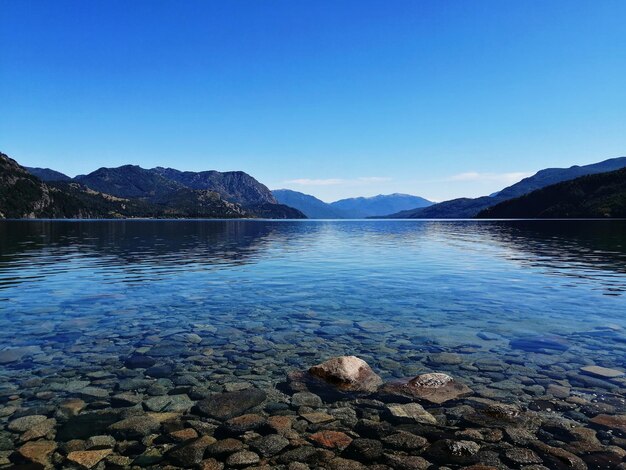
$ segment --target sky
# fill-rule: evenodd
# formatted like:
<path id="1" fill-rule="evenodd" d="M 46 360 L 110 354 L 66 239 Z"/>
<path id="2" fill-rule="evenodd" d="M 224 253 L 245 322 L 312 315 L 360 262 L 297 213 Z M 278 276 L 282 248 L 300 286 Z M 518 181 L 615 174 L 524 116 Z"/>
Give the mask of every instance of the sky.
<path id="1" fill-rule="evenodd" d="M 0 150 L 24 165 L 50 167 L 73 176 L 103 167 L 132 163 L 145 167 L 164 166 L 187 170 L 245 170 L 272 189 L 292 188 L 327 200 L 399 192 L 419 195 L 435 201 L 489 194 L 543 168 L 587 164 L 626 154 L 626 2 L 619 0 L 453 0 L 370 1 L 366 0 L 190 0 L 182 1 L 54 0 L 0 0 Z"/>

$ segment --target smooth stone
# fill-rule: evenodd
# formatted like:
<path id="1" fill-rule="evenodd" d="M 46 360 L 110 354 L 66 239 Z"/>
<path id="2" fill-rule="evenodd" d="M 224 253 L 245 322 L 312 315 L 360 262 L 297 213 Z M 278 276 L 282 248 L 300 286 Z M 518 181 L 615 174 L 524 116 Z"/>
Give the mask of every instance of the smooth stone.
<path id="1" fill-rule="evenodd" d="M 213 395 L 206 399 L 199 401 L 194 408 L 199 414 L 221 420 L 226 420 L 238 416 L 259 405 L 264 402 L 267 396 L 265 392 L 255 388 L 235 392 L 228 392 Z"/>
<path id="2" fill-rule="evenodd" d="M 213 458 L 209 458 L 202 461 L 198 464 L 198 470 L 223 470 L 224 468 L 224 464 L 220 462 Z"/>
<path id="3" fill-rule="evenodd" d="M 270 434 L 250 442 L 250 447 L 261 455 L 265 457 L 276 455 L 289 445 L 289 440 L 282 436 L 277 434 Z"/>
<path id="4" fill-rule="evenodd" d="M 151 411 L 158 412 L 164 411 L 165 412 L 187 411 L 193 407 L 194 403 L 187 395 L 183 394 L 177 395 L 170 395 L 153 397 L 143 402 L 145 407 L 146 408 Z"/>
<path id="5" fill-rule="evenodd" d="M 516 447 L 505 451 L 506 458 L 516 464 L 520 465 L 539 464 L 543 462 L 543 461 L 536 453 L 529 449 Z"/>
<path id="6" fill-rule="evenodd" d="M 428 445 L 428 441 L 426 438 L 407 432 L 401 431 L 382 438 L 383 443 L 391 448 L 406 451 L 410 451 L 424 448 Z"/>
<path id="7" fill-rule="evenodd" d="M 409 403 L 407 404 L 393 404 L 387 405 L 387 411 L 394 420 L 401 422 L 406 422 L 410 423 L 412 422 L 426 424 L 437 424 L 435 417 L 425 410 L 422 406 L 417 403 Z"/>
<path id="8" fill-rule="evenodd" d="M 244 467 L 256 464 L 260 461 L 259 455 L 253 452 L 249 451 L 242 450 L 233 454 L 228 457 L 226 461 L 226 465 L 233 467 Z"/>
<path id="9" fill-rule="evenodd" d="M 383 384 L 382 380 L 371 368 L 366 362 L 355 356 L 342 356 L 332 358 L 320 364 L 314 366 L 309 369 L 310 374 L 321 379 L 343 391 L 356 392 L 374 392 Z"/>
<path id="10" fill-rule="evenodd" d="M 176 442 L 184 442 L 198 437 L 198 434 L 196 430 L 192 428 L 187 428 L 169 433 L 169 437 Z"/>
<path id="11" fill-rule="evenodd" d="M 591 366 L 585 366 L 580 368 L 582 372 L 590 375 L 602 378 L 616 378 L 624 376 L 626 374 L 622 371 L 593 365 Z"/>
<path id="12" fill-rule="evenodd" d="M 67 460 L 78 465 L 83 468 L 91 468 L 95 466 L 103 459 L 107 456 L 112 453 L 112 449 L 108 449 L 92 450 L 70 452 L 67 456 Z"/>
<path id="13" fill-rule="evenodd" d="M 168 458 L 178 465 L 185 467 L 190 467 L 199 463 L 203 460 L 205 452 L 208 447 L 216 442 L 216 439 L 210 436 L 203 436 L 190 443 L 186 443 L 171 451 L 167 454 Z"/>
<path id="14" fill-rule="evenodd" d="M 224 425 L 224 429 L 227 433 L 236 435 L 262 427 L 266 422 L 266 417 L 256 414 L 246 414 L 227 420 Z"/>
<path id="15" fill-rule="evenodd" d="M 85 442 L 85 446 L 87 450 L 92 450 L 112 448 L 116 446 L 116 440 L 112 436 L 108 435 L 100 435 L 96 436 L 92 436 L 88 438 Z"/>
<path id="16" fill-rule="evenodd" d="M 596 416 L 590 420 L 592 423 L 612 429 L 616 429 L 626 434 L 626 414 L 614 415 L 601 414 Z"/>
<path id="17" fill-rule="evenodd" d="M 368 463 L 376 460 L 382 456 L 383 452 L 383 446 L 380 441 L 366 438 L 357 438 L 352 441 L 342 454 L 342 456 L 352 459 L 354 459 Z"/>
<path id="18" fill-rule="evenodd" d="M 297 406 L 306 406 L 310 407 L 315 408 L 321 407 L 323 404 L 322 400 L 318 395 L 308 392 L 296 392 L 292 397 L 291 401 L 292 405 Z"/>
<path id="19" fill-rule="evenodd" d="M 432 354 L 428 356 L 428 360 L 431 364 L 440 365 L 457 365 L 462 363 L 463 361 L 460 355 L 453 353 L 449 353 L 443 352 L 445 353 L 440 353 Z"/>
<path id="20" fill-rule="evenodd" d="M 381 392 L 384 395 L 397 395 L 408 398 L 425 400 L 432 403 L 439 404 L 452 400 L 468 396 L 474 392 L 470 388 L 454 379 L 446 374 L 438 373 L 429 373 L 419 375 L 407 382 L 389 382 L 382 387 Z"/>
<path id="21" fill-rule="evenodd" d="M 243 443 L 239 440 L 232 438 L 226 438 L 218 441 L 212 444 L 206 449 L 206 453 L 210 455 L 215 455 L 217 456 L 227 454 L 231 454 L 238 451 L 243 449 Z"/>
<path id="22" fill-rule="evenodd" d="M 160 429 L 160 422 L 152 417 L 147 415 L 141 415 L 139 416 L 133 416 L 114 423 L 109 428 L 114 434 L 125 439 L 130 439 L 141 438 L 150 434 L 154 433 Z"/>
<path id="23" fill-rule="evenodd" d="M 349 436 L 343 432 L 337 431 L 328 430 L 324 430 L 313 434 L 309 436 L 309 439 L 325 448 L 342 450 L 349 446 L 353 439 Z"/>

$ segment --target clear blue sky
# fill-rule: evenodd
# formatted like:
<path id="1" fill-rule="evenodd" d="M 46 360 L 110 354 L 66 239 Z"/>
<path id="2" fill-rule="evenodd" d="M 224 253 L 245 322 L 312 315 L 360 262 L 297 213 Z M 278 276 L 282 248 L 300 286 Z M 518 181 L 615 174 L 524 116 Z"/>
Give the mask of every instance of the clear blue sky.
<path id="1" fill-rule="evenodd" d="M 350 196 L 404 191 L 437 200 L 490 193 L 539 168 L 589 163 L 626 154 L 626 1 L 618 0 L 321 1 L 238 1 L 0 0 L 0 149 L 25 165 L 51 167 L 72 175 L 131 162 L 146 167 L 169 166 L 187 170 L 245 170 L 272 188 L 289 187 L 329 200 Z"/>

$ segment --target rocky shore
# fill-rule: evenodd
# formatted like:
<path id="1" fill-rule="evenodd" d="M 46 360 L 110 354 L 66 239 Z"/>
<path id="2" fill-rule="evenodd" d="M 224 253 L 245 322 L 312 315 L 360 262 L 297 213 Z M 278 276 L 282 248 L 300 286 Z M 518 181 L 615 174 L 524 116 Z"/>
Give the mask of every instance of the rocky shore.
<path id="1" fill-rule="evenodd" d="M 569 347 L 553 338 L 535 337 L 510 346 L 533 351 L 545 364 L 539 369 L 497 359 L 469 360 L 459 352 L 435 352 L 425 358 L 432 371 L 405 378 L 384 379 L 366 362 L 355 356 L 337 356 L 303 370 L 292 370 L 281 380 L 262 383 L 262 369 L 253 374 L 242 369 L 240 375 L 216 367 L 212 349 L 204 347 L 199 354 L 186 356 L 185 366 L 169 361 L 178 345 L 165 342 L 134 350 L 100 368 L 81 368 L 66 359 L 66 368 L 45 379 L 33 376 L 3 381 L 0 396 L 0 468 L 54 468 L 105 469 L 129 468 L 264 469 L 304 470 L 397 469 L 401 470 L 444 469 L 526 469 L 626 469 L 626 381 L 623 370 L 589 364 L 565 371 L 559 362 L 542 353 Z M 14 377 L 34 361 L 46 361 L 39 347 L 23 347 L 0 350 L 0 362 Z M 449 371 L 454 370 L 474 371 L 474 383 L 467 384 Z M 200 346 L 203 338 L 192 332 L 179 337 L 180 342 Z M 210 365 L 212 374 L 204 375 L 202 369 Z"/>

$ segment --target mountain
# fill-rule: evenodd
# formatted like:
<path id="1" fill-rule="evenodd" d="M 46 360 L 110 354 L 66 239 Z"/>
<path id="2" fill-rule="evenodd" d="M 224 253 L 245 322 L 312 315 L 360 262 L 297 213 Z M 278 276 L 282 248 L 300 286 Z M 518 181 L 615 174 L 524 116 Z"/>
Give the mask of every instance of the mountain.
<path id="1" fill-rule="evenodd" d="M 580 166 L 573 166 L 569 168 L 551 168 L 542 170 L 492 195 L 473 199 L 467 198 L 461 198 L 443 202 L 424 208 L 418 208 L 393 214 L 388 217 L 393 218 L 470 218 L 474 217 L 483 210 L 510 199 L 515 198 L 550 185 L 588 175 L 602 173 L 621 169 L 626 167 L 626 157 L 619 157 L 588 165 Z"/>
<path id="2" fill-rule="evenodd" d="M 363 218 L 380 216 L 384 216 L 404 210 L 431 206 L 433 203 L 421 197 L 404 194 L 395 193 L 387 195 L 380 195 L 372 197 L 363 197 L 343 199 L 329 204 L 334 208 L 342 212 L 349 218 Z"/>
<path id="3" fill-rule="evenodd" d="M 0 152 L 0 218 L 87 218 L 131 216 L 133 211 L 145 211 L 144 207 L 138 206 L 129 201 L 123 200 L 100 194 L 74 183 L 61 182 L 53 183 L 46 183 L 39 179 L 6 155 Z"/>
<path id="4" fill-rule="evenodd" d="M 585 176 L 539 189 L 523 196 L 505 201 L 482 211 L 477 216 L 481 218 L 626 218 L 626 168 L 615 171 Z"/>
<path id="5" fill-rule="evenodd" d="M 304 218 L 303 214 L 290 207 L 261 201 L 246 208 L 236 203 L 225 200 L 218 192 L 205 189 L 191 189 L 156 173 L 131 165 L 113 169 L 102 168 L 91 174 L 78 177 L 74 180 L 56 180 L 44 182 L 4 154 L 0 154 L 0 218 L 129 218 L 133 217 L 168 218 L 238 218 L 247 217 Z M 44 171 L 43 176 L 57 178 L 52 172 Z"/>
<path id="6" fill-rule="evenodd" d="M 243 172 L 225 172 L 209 171 L 196 173 L 192 172 L 183 172 L 168 168 L 145 169 L 135 165 L 127 165 L 115 168 L 101 168 L 87 175 L 77 176 L 74 180 L 94 190 L 120 197 L 138 199 L 151 203 L 178 208 L 183 207 L 190 209 L 199 201 L 207 201 L 207 192 L 213 193 L 212 199 L 215 203 L 218 198 L 227 203 L 236 205 L 241 216 L 275 218 L 306 218 L 306 216 L 296 209 L 279 204 L 268 189 L 251 176 Z"/>
<path id="7" fill-rule="evenodd" d="M 245 206 L 249 206 L 268 203 L 273 205 L 278 203 L 270 190 L 251 176 L 244 172 L 240 171 L 223 172 L 213 171 L 193 172 L 185 171 L 185 172 L 170 168 L 157 167 L 151 171 L 191 189 L 216 191 L 226 200 Z"/>
<path id="8" fill-rule="evenodd" d="M 272 190 L 273 196 L 282 204 L 293 207 L 305 214 L 308 218 L 317 219 L 337 219 L 346 218 L 346 214 L 326 203 L 310 195 L 299 192 L 286 189 Z"/>
<path id="9" fill-rule="evenodd" d="M 71 181 L 72 178 L 60 172 L 47 168 L 28 167 L 24 167 L 29 173 L 35 176 L 41 180 L 45 182 L 60 181 Z"/>

